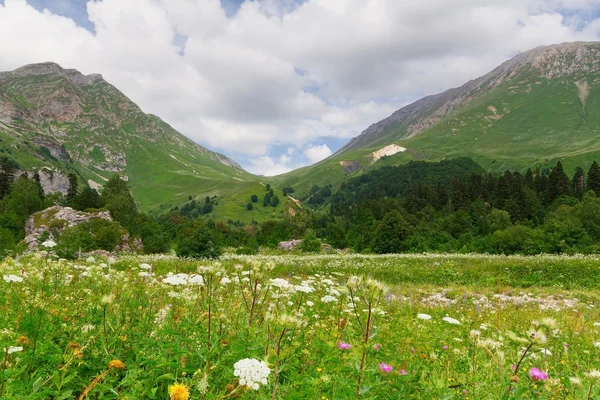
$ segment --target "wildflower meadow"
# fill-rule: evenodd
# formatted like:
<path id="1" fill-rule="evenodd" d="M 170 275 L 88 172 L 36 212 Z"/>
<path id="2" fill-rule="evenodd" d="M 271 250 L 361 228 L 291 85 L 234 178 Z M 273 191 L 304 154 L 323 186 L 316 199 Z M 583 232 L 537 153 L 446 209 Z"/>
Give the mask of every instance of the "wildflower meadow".
<path id="1" fill-rule="evenodd" d="M 103 259 L 62 260 L 45 252 L 14 259 L 8 258 L 0 265 L 0 398 L 7 399 L 343 399 L 600 399 L 600 319 L 599 301 L 600 259 L 588 256 L 560 257 L 523 257 L 423 255 L 391 256 L 327 255 L 304 256 L 247 256 L 225 255 L 218 261 L 203 261 L 164 256 L 133 256 Z"/>

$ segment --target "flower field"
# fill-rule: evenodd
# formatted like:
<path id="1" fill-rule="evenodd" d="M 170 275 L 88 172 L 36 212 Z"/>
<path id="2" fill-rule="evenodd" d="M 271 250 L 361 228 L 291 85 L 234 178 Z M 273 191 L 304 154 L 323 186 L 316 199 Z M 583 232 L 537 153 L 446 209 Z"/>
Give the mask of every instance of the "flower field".
<path id="1" fill-rule="evenodd" d="M 225 256 L 219 261 L 196 261 L 166 257 L 126 257 L 106 260 L 90 259 L 71 262 L 38 255 L 6 260 L 0 265 L 0 399 L 356 399 L 599 399 L 600 391 L 600 259 L 592 257 L 516 257 L 424 255 L 388 256 L 331 255 L 327 256 Z"/>

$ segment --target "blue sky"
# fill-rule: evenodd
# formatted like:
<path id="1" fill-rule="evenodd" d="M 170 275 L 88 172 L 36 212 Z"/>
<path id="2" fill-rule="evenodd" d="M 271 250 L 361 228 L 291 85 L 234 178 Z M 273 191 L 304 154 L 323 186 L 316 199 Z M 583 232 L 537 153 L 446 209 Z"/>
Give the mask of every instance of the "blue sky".
<path id="1" fill-rule="evenodd" d="M 159 0 L 47 0 L 0 0 L 0 35 L 12 38 L 0 42 L 0 70 L 11 70 L 29 62 L 52 61 L 88 73 L 100 73 L 146 111 L 157 115 L 198 143 L 232 157 L 253 173 L 273 175 L 316 162 L 332 153 L 371 124 L 424 95 L 436 93 L 478 77 L 514 55 L 537 46 L 576 40 L 597 40 L 600 36 L 600 0 L 422 0 L 410 2 L 391 0 Z"/>

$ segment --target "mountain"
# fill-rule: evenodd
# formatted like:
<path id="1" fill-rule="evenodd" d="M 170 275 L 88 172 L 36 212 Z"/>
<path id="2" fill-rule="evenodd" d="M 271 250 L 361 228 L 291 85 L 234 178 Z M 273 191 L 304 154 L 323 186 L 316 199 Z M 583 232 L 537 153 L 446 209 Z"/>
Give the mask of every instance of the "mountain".
<path id="1" fill-rule="evenodd" d="M 497 172 L 509 169 L 523 171 L 529 168 L 553 166 L 560 159 L 570 172 L 579 164 L 586 169 L 594 159 L 600 160 L 600 42 L 578 42 L 541 47 L 520 54 L 483 76 L 454 89 L 421 99 L 395 112 L 387 118 L 372 125 L 329 158 L 313 166 L 297 170 L 277 178 L 281 185 L 294 185 L 304 193 L 314 184 L 339 183 L 349 176 L 365 170 L 391 164 L 402 164 L 412 160 L 437 160 L 467 156 L 490 171 Z"/>
<path id="2" fill-rule="evenodd" d="M 92 187 L 99 187 L 114 173 L 122 174 L 128 180 L 135 198 L 143 210 L 165 210 L 188 201 L 189 196 L 204 200 L 205 196 L 217 196 L 221 206 L 215 208 L 216 218 L 237 219 L 243 210 L 242 221 L 272 217 L 274 210 L 259 210 L 246 213 L 246 205 L 254 192 L 261 194 L 265 189 L 257 177 L 243 170 L 236 162 L 221 154 L 208 150 L 185 137 L 159 118 L 145 113 L 121 92 L 97 74 L 84 75 L 73 69 L 64 69 L 56 63 L 43 63 L 24 66 L 12 72 L 0 72 L 0 155 L 13 159 L 22 171 L 40 171 L 45 188 L 51 191 L 65 191 L 68 184 L 67 174 L 73 172 Z"/>

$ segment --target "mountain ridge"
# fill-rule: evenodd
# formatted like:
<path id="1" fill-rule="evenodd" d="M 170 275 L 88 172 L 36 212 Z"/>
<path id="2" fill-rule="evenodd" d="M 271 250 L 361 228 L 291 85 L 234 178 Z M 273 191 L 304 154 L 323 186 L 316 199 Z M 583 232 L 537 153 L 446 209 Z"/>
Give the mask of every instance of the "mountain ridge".
<path id="1" fill-rule="evenodd" d="M 586 165 L 600 156 L 600 141 L 597 134 L 600 129 L 600 60 L 600 42 L 568 42 L 547 46 L 540 46 L 514 56 L 489 72 L 458 87 L 425 97 L 399 109 L 386 118 L 371 125 L 328 158 L 314 165 L 279 176 L 276 180 L 283 185 L 294 184 L 305 194 L 315 184 L 331 183 L 339 184 L 348 177 L 379 166 L 403 164 L 412 160 L 438 161 L 447 158 L 470 157 L 492 172 L 500 172 L 506 169 L 521 170 L 538 167 L 547 168 L 561 160 L 569 170 L 578 164 Z M 393 154 L 385 150 L 389 145 L 399 149 Z M 375 157 L 383 151 L 386 157 Z"/>

